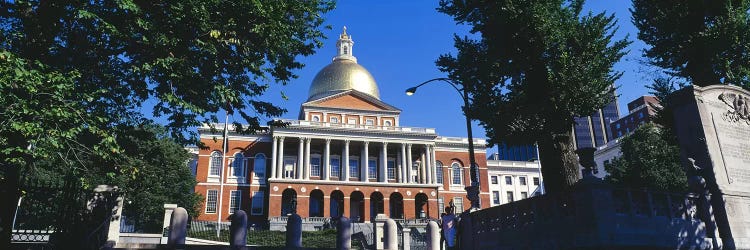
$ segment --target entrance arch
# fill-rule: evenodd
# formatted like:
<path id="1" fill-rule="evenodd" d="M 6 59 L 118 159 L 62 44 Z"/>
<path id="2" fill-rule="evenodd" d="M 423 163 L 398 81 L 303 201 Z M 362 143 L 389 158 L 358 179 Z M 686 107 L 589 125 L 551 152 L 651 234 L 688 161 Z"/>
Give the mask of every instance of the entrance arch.
<path id="1" fill-rule="evenodd" d="M 422 193 L 420 193 L 415 196 L 415 214 L 416 218 L 428 218 L 429 216 L 428 202 L 428 198 L 426 194 Z"/>
<path id="2" fill-rule="evenodd" d="M 365 218 L 364 210 L 365 206 L 364 199 L 364 194 L 359 191 L 353 191 L 350 196 L 350 216 L 351 221 L 356 223 L 360 223 L 364 222 Z"/>
<path id="3" fill-rule="evenodd" d="M 284 190 L 282 194 L 282 198 L 281 215 L 284 216 L 290 215 L 296 213 L 297 195 L 296 191 L 293 189 L 289 188 Z"/>
<path id="4" fill-rule="evenodd" d="M 393 193 L 390 195 L 389 204 L 390 218 L 395 219 L 404 219 L 403 200 L 403 196 L 399 193 Z"/>
<path id="5" fill-rule="evenodd" d="M 331 193 L 330 202 L 330 209 L 331 217 L 334 218 L 342 217 L 344 213 L 344 193 L 338 190 L 336 190 Z"/>
<path id="6" fill-rule="evenodd" d="M 323 217 L 324 215 L 324 193 L 320 190 L 317 189 L 310 192 L 309 207 L 309 217 Z"/>
<path id="7" fill-rule="evenodd" d="M 374 221 L 374 218 L 378 215 L 376 214 L 380 214 L 384 213 L 384 198 L 381 192 L 373 192 L 370 197 L 370 213 L 371 211 L 370 217 L 371 221 Z"/>

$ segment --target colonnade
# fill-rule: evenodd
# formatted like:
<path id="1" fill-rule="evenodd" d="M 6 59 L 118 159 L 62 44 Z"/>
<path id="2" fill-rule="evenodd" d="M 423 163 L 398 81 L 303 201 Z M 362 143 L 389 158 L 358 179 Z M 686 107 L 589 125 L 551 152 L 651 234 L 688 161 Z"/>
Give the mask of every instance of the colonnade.
<path id="1" fill-rule="evenodd" d="M 340 174 L 337 180 L 344 181 L 416 183 L 425 184 L 436 184 L 434 145 L 362 140 L 363 141 L 339 140 L 341 147 L 341 152 L 331 152 L 331 146 L 333 139 L 327 138 L 292 137 L 274 136 L 272 146 L 271 179 L 288 179 L 311 180 L 311 145 L 313 141 L 324 142 L 321 155 L 319 180 L 331 180 L 337 177 L 331 173 L 331 155 L 340 155 L 339 160 Z M 289 148 L 289 140 L 298 143 L 296 158 L 292 175 L 285 175 L 285 161 L 284 156 L 296 156 L 292 154 L 285 154 L 285 149 Z M 358 160 L 358 173 L 351 173 L 350 163 L 351 156 Z M 395 156 L 390 158 L 394 159 L 393 164 L 394 178 L 390 178 L 388 171 L 389 156 Z M 371 163 L 376 163 L 375 176 L 371 176 L 368 170 Z M 377 155 L 370 156 L 371 147 L 377 151 Z M 358 147 L 360 154 L 355 154 Z M 416 170 L 411 166 L 419 166 Z"/>

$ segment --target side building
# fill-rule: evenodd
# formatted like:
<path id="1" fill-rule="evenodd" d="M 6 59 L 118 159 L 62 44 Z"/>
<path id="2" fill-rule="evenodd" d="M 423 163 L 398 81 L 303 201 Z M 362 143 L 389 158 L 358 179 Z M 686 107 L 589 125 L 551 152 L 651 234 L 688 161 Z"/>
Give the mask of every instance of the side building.
<path id="1" fill-rule="evenodd" d="M 543 194 L 542 176 L 540 170 L 540 165 L 538 160 L 528 161 L 515 161 L 501 160 L 498 154 L 494 154 L 487 160 L 488 174 L 488 180 L 482 180 L 489 184 L 489 188 L 491 201 L 491 206 L 496 206 L 538 195 Z"/>
<path id="2" fill-rule="evenodd" d="M 378 87 L 372 75 L 358 63 L 352 52 L 353 42 L 345 29 L 337 41 L 337 52 L 332 63 L 320 70 L 310 86 L 307 100 L 302 103 L 298 120 L 281 120 L 286 126 L 275 126 L 251 135 L 230 133 L 226 136 L 227 150 L 223 150 L 224 138 L 222 131 L 211 130 L 208 126 L 199 129 L 201 140 L 207 147 L 199 150 L 197 161 L 196 176 L 198 183 L 194 191 L 206 197 L 199 220 L 227 221 L 230 215 L 239 209 L 246 210 L 253 224 L 281 223 L 288 214 L 297 213 L 307 222 L 322 222 L 324 218 L 346 216 L 357 222 L 370 222 L 378 213 L 397 219 L 437 218 L 451 200 L 459 210 L 469 209 L 469 205 L 464 188 L 470 184 L 468 138 L 440 137 L 433 128 L 405 127 L 400 122 L 401 110 L 381 100 Z M 475 153 L 481 180 L 487 179 L 486 142 L 482 139 L 474 139 Z M 481 207 L 486 208 L 491 204 L 487 182 L 482 182 L 480 188 Z"/>

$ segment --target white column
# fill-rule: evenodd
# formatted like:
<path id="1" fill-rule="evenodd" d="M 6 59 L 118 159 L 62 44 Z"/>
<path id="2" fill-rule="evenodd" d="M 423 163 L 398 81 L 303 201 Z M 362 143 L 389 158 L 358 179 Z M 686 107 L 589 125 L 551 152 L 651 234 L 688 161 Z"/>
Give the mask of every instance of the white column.
<path id="1" fill-rule="evenodd" d="M 311 142 L 312 138 L 306 138 L 305 151 L 304 156 L 305 154 L 305 160 L 304 164 L 305 164 L 304 178 L 305 180 L 309 180 L 310 173 L 311 169 L 310 165 L 311 163 L 311 152 L 310 154 Z"/>
<path id="2" fill-rule="evenodd" d="M 284 137 L 280 137 L 278 147 L 279 147 L 278 151 L 277 172 L 279 176 L 279 178 L 283 178 L 284 176 L 284 165 L 283 161 L 284 155 Z"/>
<path id="3" fill-rule="evenodd" d="M 425 170 L 426 172 L 425 164 L 426 166 L 426 161 L 424 152 L 423 152 L 418 155 L 420 155 L 419 158 L 420 163 L 419 170 L 419 183 L 425 184 L 426 182 L 426 175 Z"/>
<path id="4" fill-rule="evenodd" d="M 383 142 L 382 145 L 383 145 L 381 155 L 382 155 L 381 166 L 379 173 L 380 173 L 380 182 L 387 182 L 388 177 L 387 176 L 387 142 Z"/>
<path id="5" fill-rule="evenodd" d="M 435 147 L 433 146 L 430 147 L 431 157 L 431 161 L 433 174 L 432 175 L 433 184 L 437 184 L 437 176 L 436 171 L 438 171 L 436 168 L 437 164 L 437 161 L 435 155 Z"/>
<path id="6" fill-rule="evenodd" d="M 402 168 L 399 170 L 401 177 L 400 181 L 401 183 L 405 183 L 408 182 L 407 179 L 407 174 L 406 174 L 408 166 L 406 156 L 406 144 L 401 143 L 401 158 L 400 160 Z"/>
<path id="7" fill-rule="evenodd" d="M 369 182 L 369 178 L 368 174 L 369 164 L 369 150 L 368 145 L 369 147 L 369 141 L 364 141 L 364 145 L 363 150 L 361 164 L 359 164 L 363 167 L 361 169 L 364 182 Z"/>
<path id="8" fill-rule="evenodd" d="M 412 174 L 413 176 L 412 169 L 413 162 L 412 155 L 412 146 L 411 144 L 407 144 L 407 153 L 406 157 L 407 161 L 407 177 L 408 183 L 413 183 Z"/>
<path id="9" fill-rule="evenodd" d="M 342 164 L 343 166 L 344 180 L 348 182 L 350 177 L 349 155 L 349 149 L 350 141 L 348 140 L 344 140 L 344 144 L 342 156 L 343 161 Z"/>
<path id="10" fill-rule="evenodd" d="M 325 180 L 329 180 L 330 178 L 330 145 L 331 139 L 325 139 L 326 143 L 325 144 L 324 153 L 324 157 L 323 172 L 325 176 Z"/>
<path id="11" fill-rule="evenodd" d="M 425 183 L 430 184 L 432 184 L 432 173 L 431 169 L 432 167 L 431 160 L 431 156 L 429 148 L 429 145 L 425 145 L 425 168 L 426 178 Z"/>
<path id="12" fill-rule="evenodd" d="M 273 143 L 272 141 L 272 146 L 271 163 L 271 173 L 270 178 L 278 178 L 277 175 L 277 168 L 276 170 L 277 162 L 277 137 L 272 137 Z"/>
<path id="13" fill-rule="evenodd" d="M 296 179 L 301 179 L 303 178 L 304 166 L 304 138 L 300 137 L 299 140 L 298 154 L 296 170 L 295 171 Z"/>

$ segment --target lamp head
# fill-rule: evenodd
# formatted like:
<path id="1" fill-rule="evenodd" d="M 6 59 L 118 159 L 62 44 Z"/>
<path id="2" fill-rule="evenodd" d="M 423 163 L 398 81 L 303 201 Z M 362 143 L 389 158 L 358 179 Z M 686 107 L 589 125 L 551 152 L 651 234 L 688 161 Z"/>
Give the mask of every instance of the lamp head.
<path id="1" fill-rule="evenodd" d="M 408 88 L 406 91 L 406 95 L 410 96 L 414 94 L 416 92 L 417 88 L 418 87 L 410 87 L 412 88 Z"/>

